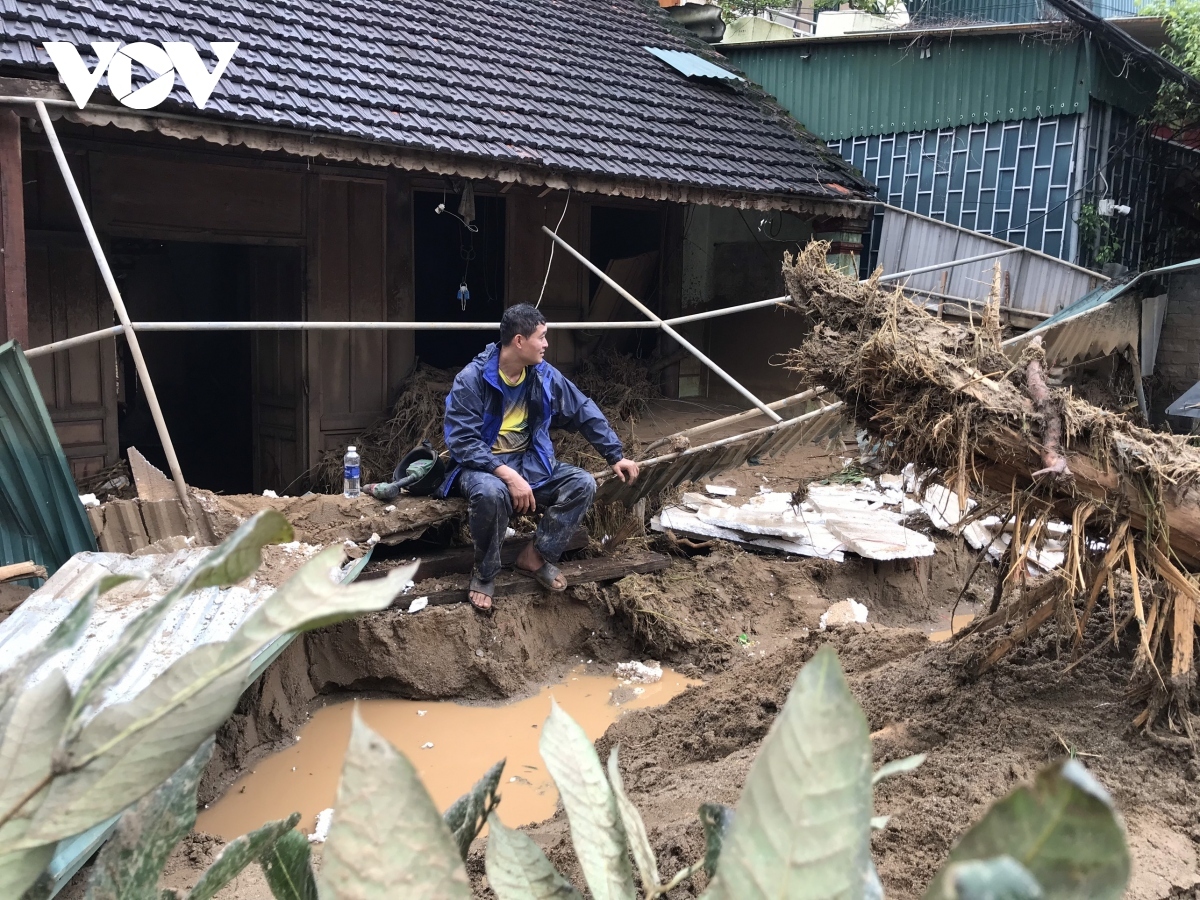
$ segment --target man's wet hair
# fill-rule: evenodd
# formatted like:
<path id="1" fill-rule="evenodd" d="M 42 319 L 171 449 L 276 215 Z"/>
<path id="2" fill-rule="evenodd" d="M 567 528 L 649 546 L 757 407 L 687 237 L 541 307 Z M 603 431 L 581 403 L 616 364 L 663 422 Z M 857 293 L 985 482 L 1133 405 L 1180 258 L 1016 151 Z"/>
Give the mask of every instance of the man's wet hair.
<path id="1" fill-rule="evenodd" d="M 503 347 L 509 345 L 514 337 L 519 334 L 527 338 L 531 336 L 540 325 L 546 324 L 546 319 L 537 308 L 528 304 L 517 304 L 506 309 L 502 316 L 500 324 L 500 342 Z"/>

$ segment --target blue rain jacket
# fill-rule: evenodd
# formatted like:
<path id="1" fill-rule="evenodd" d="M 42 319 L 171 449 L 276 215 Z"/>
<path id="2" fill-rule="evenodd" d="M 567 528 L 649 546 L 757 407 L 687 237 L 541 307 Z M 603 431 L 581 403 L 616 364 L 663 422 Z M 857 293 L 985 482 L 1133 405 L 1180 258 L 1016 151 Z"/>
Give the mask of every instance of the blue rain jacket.
<path id="1" fill-rule="evenodd" d="M 492 473 L 504 462 L 491 451 L 500 430 L 503 412 L 503 400 L 498 366 L 499 346 L 493 342 L 459 372 L 446 399 L 444 434 L 451 460 L 446 477 L 438 493 L 443 498 L 449 496 L 460 470 L 466 468 Z M 623 458 L 622 444 L 596 403 L 587 397 L 557 369 L 544 361 L 527 369 L 527 378 L 531 379 L 528 415 L 531 440 L 530 452 L 536 452 L 547 471 L 553 472 L 556 462 L 554 448 L 549 433 L 550 426 L 580 432 L 611 466 Z"/>

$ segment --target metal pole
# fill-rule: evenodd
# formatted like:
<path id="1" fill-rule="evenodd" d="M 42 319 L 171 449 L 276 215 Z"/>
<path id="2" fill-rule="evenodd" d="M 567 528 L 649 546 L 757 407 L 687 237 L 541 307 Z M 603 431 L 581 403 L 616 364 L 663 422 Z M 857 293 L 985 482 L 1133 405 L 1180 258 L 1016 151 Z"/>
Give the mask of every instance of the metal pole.
<path id="1" fill-rule="evenodd" d="M 211 321 L 189 322 L 132 322 L 135 331 L 142 332 L 241 331 L 451 331 L 499 331 L 499 322 L 485 322 L 352 321 Z M 608 322 L 598 323 L 569 321 L 549 323 L 552 330 L 582 330 L 628 328 L 655 329 L 659 326 L 653 322 Z"/>
<path id="2" fill-rule="evenodd" d="M 915 275 L 969 264 L 1021 252 L 1024 248 L 1018 247 L 1011 247 L 964 259 L 930 265 L 880 277 L 879 283 L 889 282 Z M 870 279 L 863 279 L 859 283 L 865 283 Z"/>
<path id="3" fill-rule="evenodd" d="M 38 114 L 91 248 L 112 301 L 135 364 L 136 370 L 145 390 L 147 400 L 184 512 L 190 517 L 190 505 L 186 485 L 138 340 L 114 277 L 105 256 L 44 103 L 38 99 L 36 106 Z"/>
<path id="4" fill-rule="evenodd" d="M 688 438 L 735 424 L 757 416 L 761 414 L 756 408 L 699 425 L 654 441 L 645 448 L 643 452 L 649 452 L 657 447 L 666 445 L 679 438 Z M 822 385 L 771 403 L 770 408 L 777 410 L 811 399 L 827 390 Z"/>
<path id="5" fill-rule="evenodd" d="M 26 358 L 34 358 L 96 341 L 122 333 L 123 329 L 120 325 L 42 345 L 23 351 Z"/>
<path id="6" fill-rule="evenodd" d="M 728 307 L 672 318 L 664 320 L 667 325 L 677 325 L 727 315 L 732 313 L 788 303 L 792 299 L 788 296 L 775 298 Z"/>
<path id="7" fill-rule="evenodd" d="M 658 324 L 659 327 L 729 384 L 745 398 L 776 422 L 782 421 L 781 417 L 773 410 L 745 388 L 711 359 L 704 354 L 609 276 L 598 268 L 594 264 L 546 226 L 542 226 L 542 230 L 590 270 L 616 291 L 644 315 Z"/>

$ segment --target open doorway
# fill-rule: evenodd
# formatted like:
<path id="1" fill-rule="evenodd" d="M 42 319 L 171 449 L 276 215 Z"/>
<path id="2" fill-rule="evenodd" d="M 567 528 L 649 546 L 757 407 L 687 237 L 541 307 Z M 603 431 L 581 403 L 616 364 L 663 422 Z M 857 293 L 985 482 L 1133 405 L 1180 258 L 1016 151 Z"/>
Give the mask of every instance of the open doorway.
<path id="1" fill-rule="evenodd" d="M 474 196 L 475 217 L 469 229 L 456 215 L 460 199 L 452 194 L 414 191 L 414 258 L 415 304 L 417 320 L 434 322 L 499 321 L 504 309 L 505 238 L 505 202 L 503 197 Z M 499 335 L 490 331 L 417 331 L 414 350 L 420 359 L 438 368 L 460 368 Z M 437 213 L 438 205 L 444 203 L 447 212 Z M 468 296 L 459 296 L 463 285 Z"/>
<path id="2" fill-rule="evenodd" d="M 659 210 L 624 207 L 593 206 L 591 210 L 589 258 L 594 264 L 654 311 L 660 311 L 658 294 L 660 257 L 663 235 L 663 216 Z M 645 317 L 594 274 L 590 276 L 589 319 L 600 321 L 625 320 L 640 320 Z M 631 329 L 621 331 L 599 330 L 581 335 L 588 353 L 605 346 L 640 356 L 650 351 L 657 339 L 657 331 Z"/>
<path id="3" fill-rule="evenodd" d="M 281 490 L 298 474 L 301 404 L 300 335 L 295 332 L 194 332 L 139 333 L 139 340 L 185 479 L 194 486 L 225 493 L 257 492 L 266 488 Z M 181 321 L 294 320 L 302 318 L 302 256 L 300 248 L 128 239 L 112 241 L 111 259 L 133 321 Z M 122 455 L 132 445 L 165 471 L 165 455 L 127 345 L 118 340 L 118 433 Z"/>

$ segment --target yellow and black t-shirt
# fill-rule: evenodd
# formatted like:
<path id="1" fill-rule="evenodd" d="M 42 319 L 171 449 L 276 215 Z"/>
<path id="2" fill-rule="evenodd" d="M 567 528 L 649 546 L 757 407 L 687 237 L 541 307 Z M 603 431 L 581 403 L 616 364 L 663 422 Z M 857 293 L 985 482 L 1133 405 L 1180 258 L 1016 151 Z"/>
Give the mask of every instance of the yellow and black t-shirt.
<path id="1" fill-rule="evenodd" d="M 503 371 L 499 371 L 503 401 L 503 412 L 500 430 L 492 447 L 492 454 L 497 455 L 523 453 L 529 449 L 531 441 L 529 425 L 528 410 L 529 381 L 527 377 L 527 370 L 523 369 L 516 382 L 508 380 Z"/>

